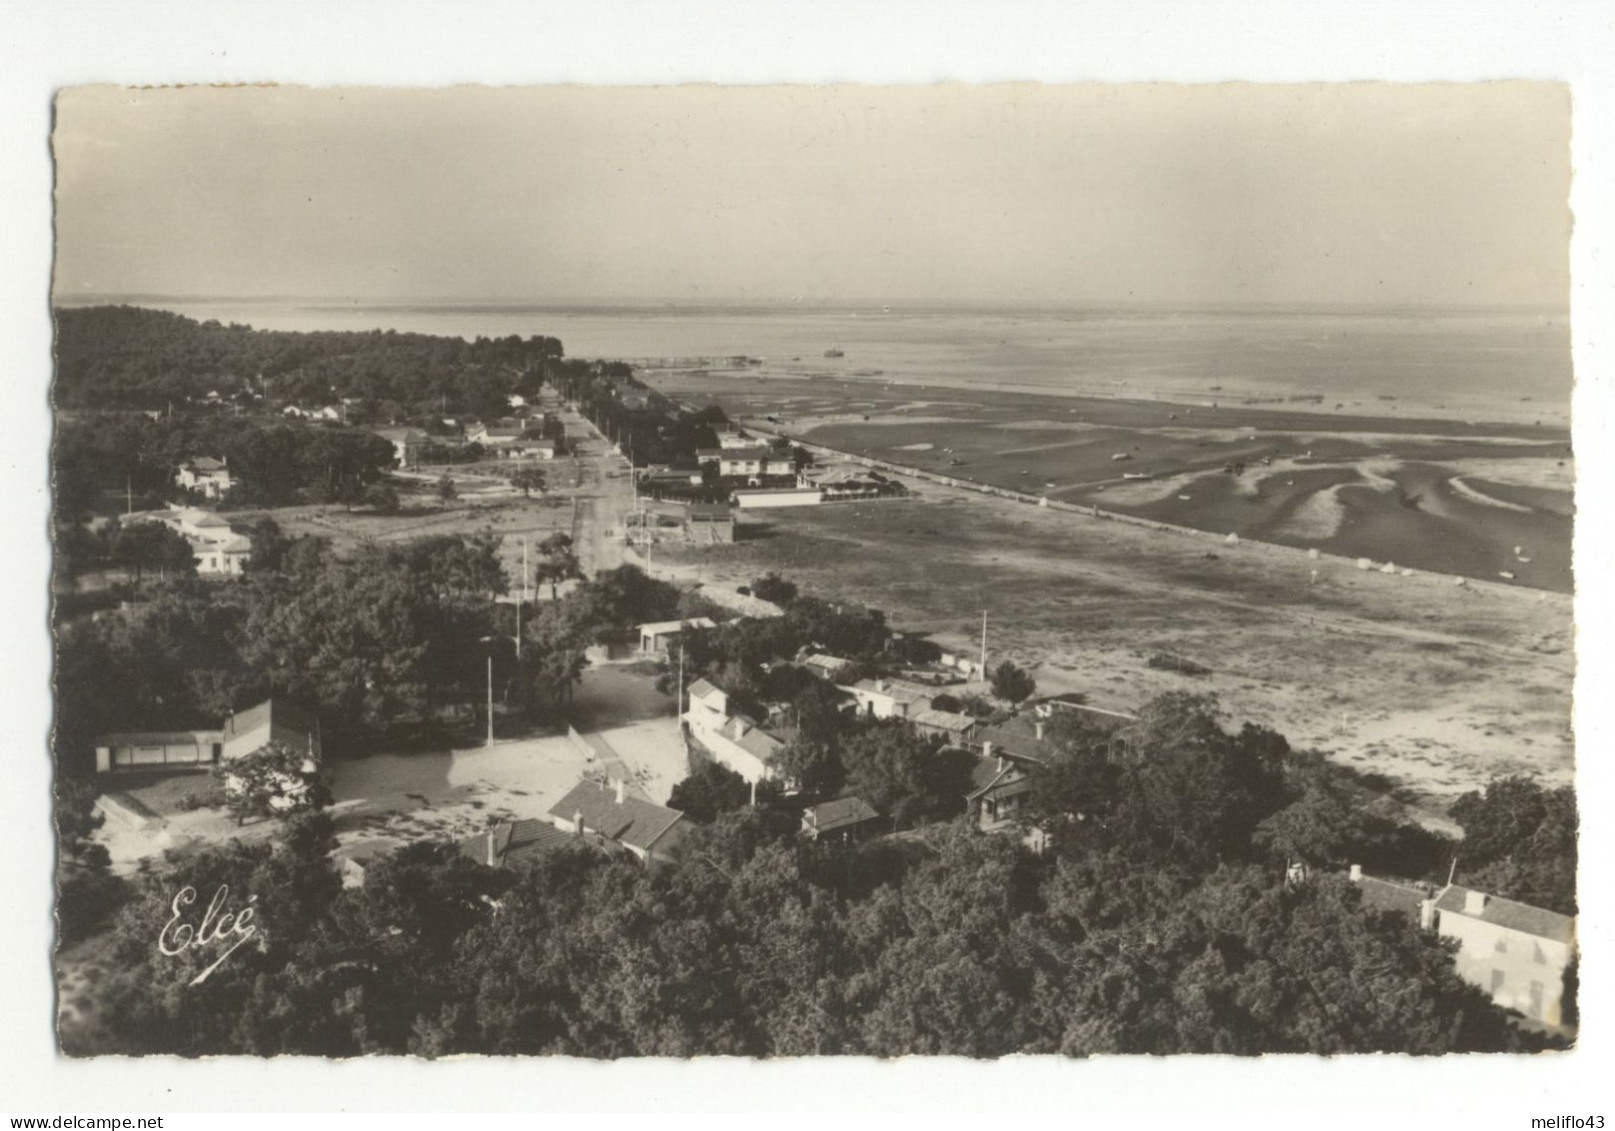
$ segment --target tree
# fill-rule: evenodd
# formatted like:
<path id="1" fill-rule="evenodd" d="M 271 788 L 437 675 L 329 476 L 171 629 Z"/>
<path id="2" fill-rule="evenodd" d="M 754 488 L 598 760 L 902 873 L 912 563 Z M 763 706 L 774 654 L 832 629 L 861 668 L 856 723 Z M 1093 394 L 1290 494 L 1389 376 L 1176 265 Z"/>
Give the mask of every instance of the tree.
<path id="1" fill-rule="evenodd" d="M 536 548 L 540 559 L 534 569 L 535 580 L 540 584 L 548 582 L 551 588 L 552 602 L 558 599 L 557 592 L 559 582 L 581 578 L 581 572 L 571 536 L 564 532 L 558 532 L 545 538 Z"/>
<path id="2" fill-rule="evenodd" d="M 770 756 L 770 765 L 778 776 L 787 782 L 795 783 L 803 792 L 815 796 L 832 796 L 840 790 L 847 775 L 834 744 L 798 734 Z"/>
<path id="3" fill-rule="evenodd" d="M 117 527 L 111 538 L 111 553 L 114 561 L 133 570 L 137 585 L 147 570 L 159 572 L 162 576 L 195 577 L 197 570 L 195 553 L 188 541 L 176 531 L 159 522 L 139 522 Z"/>
<path id="4" fill-rule="evenodd" d="M 541 495 L 546 492 L 547 483 L 545 474 L 543 470 L 534 466 L 525 466 L 519 468 L 511 473 L 508 478 L 511 485 L 523 492 L 524 497 L 529 498 L 534 490 L 538 491 Z"/>
<path id="5" fill-rule="evenodd" d="M 439 500 L 445 503 L 451 502 L 458 498 L 458 491 L 455 480 L 445 473 L 436 483 L 436 492 Z"/>
<path id="6" fill-rule="evenodd" d="M 330 803 L 331 795 L 325 776 L 312 753 L 275 740 L 254 752 L 222 762 L 216 771 L 225 784 L 226 807 L 234 814 L 239 826 L 248 817 L 274 817 L 283 819 L 296 814 L 321 809 Z"/>
<path id="7" fill-rule="evenodd" d="M 798 596 L 798 588 L 795 583 L 780 577 L 777 573 L 771 571 L 753 581 L 751 588 L 753 595 L 762 600 L 781 606 L 787 605 Z"/>
<path id="8" fill-rule="evenodd" d="M 704 824 L 713 821 L 718 815 L 745 807 L 749 800 L 751 787 L 739 773 L 713 760 L 705 760 L 684 779 L 675 785 L 669 797 L 668 806 L 684 813 L 693 820 Z"/>
<path id="9" fill-rule="evenodd" d="M 374 484 L 367 489 L 364 496 L 365 503 L 378 513 L 388 515 L 396 514 L 400 508 L 400 499 L 397 491 L 393 488 L 384 484 Z"/>
<path id="10" fill-rule="evenodd" d="M 1039 1029 L 1058 1033 L 1051 1047 L 1035 1043 L 1029 1051 L 1059 1051 L 1069 1055 L 1195 1053 L 1239 1054 L 1282 1051 L 1327 1055 L 1352 1052 L 1400 1052 L 1426 1055 L 1462 1051 L 1521 1049 L 1526 1041 L 1479 988 L 1458 977 L 1443 941 L 1402 915 L 1361 913 L 1359 891 L 1341 876 L 1291 887 L 1275 882 L 1269 870 L 1227 867 L 1183 894 L 1152 896 L 1113 927 L 1091 927 L 1075 942 L 1053 923 L 1090 921 L 1083 904 L 1060 898 L 1047 886 L 1051 927 L 1035 944 L 1059 970 L 1033 1006 Z"/>
<path id="11" fill-rule="evenodd" d="M 990 682 L 994 695 L 1010 702 L 1019 703 L 1031 697 L 1037 686 L 1031 675 L 1009 660 L 1005 660 L 996 666 L 991 673 Z"/>
<path id="12" fill-rule="evenodd" d="M 1460 797 L 1448 810 L 1465 830 L 1459 857 L 1464 882 L 1497 894 L 1567 914 L 1576 913 L 1577 845 L 1578 814 L 1574 790 L 1569 785 L 1550 790 L 1528 777 L 1514 776 L 1492 780 L 1483 792 L 1473 791 Z"/>
<path id="13" fill-rule="evenodd" d="M 267 514 L 257 519 L 249 529 L 251 551 L 245 569 L 249 572 L 275 572 L 280 570 L 288 552 L 295 542 L 286 536 L 277 521 Z"/>
<path id="14" fill-rule="evenodd" d="M 901 720 L 884 720 L 868 726 L 847 739 L 840 752 L 850 790 L 904 825 L 926 818 L 961 814 L 973 759 L 966 752 L 942 752 L 940 740 L 921 737 L 912 726 Z"/>

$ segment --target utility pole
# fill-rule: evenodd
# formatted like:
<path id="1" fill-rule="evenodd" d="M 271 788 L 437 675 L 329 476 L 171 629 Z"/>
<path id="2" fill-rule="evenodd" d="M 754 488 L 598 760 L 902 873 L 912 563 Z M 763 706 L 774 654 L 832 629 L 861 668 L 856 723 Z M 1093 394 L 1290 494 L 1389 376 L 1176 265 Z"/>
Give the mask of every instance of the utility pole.
<path id="1" fill-rule="evenodd" d="M 980 656 L 980 670 L 982 678 L 986 678 L 987 670 L 986 666 L 987 652 L 987 612 L 984 607 L 982 614 L 982 626 Z"/>
<path id="2" fill-rule="evenodd" d="M 687 735 L 685 729 L 682 715 L 684 708 L 684 670 L 685 648 L 681 638 L 679 649 L 678 695 L 676 702 L 676 712 L 679 716 L 678 726 L 682 747 L 687 759 L 689 751 Z"/>
<path id="3" fill-rule="evenodd" d="M 493 660 L 492 649 L 490 648 L 487 663 L 487 732 L 486 745 L 492 747 L 494 740 L 493 691 Z"/>
<path id="4" fill-rule="evenodd" d="M 126 476 L 126 517 L 132 515 L 132 476 Z"/>

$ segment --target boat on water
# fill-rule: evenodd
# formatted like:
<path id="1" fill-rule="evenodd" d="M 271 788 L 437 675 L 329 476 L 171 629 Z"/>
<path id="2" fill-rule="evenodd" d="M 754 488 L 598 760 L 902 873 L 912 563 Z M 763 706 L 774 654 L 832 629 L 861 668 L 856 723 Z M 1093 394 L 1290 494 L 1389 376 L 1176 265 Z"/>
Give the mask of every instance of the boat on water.
<path id="1" fill-rule="evenodd" d="M 1498 577 L 1508 580 L 1514 580 L 1516 575 L 1512 572 L 1508 571 L 1499 571 Z"/>
<path id="2" fill-rule="evenodd" d="M 1132 459 L 1130 453 L 1124 452 L 1116 453 L 1111 456 L 1112 461 L 1123 461 Z"/>
<path id="3" fill-rule="evenodd" d="M 1128 480 L 1141 480 L 1150 478 L 1149 473 L 1139 472 L 1129 472 L 1123 474 L 1123 479 Z"/>
<path id="4" fill-rule="evenodd" d="M 845 356 L 843 351 L 837 347 L 825 350 L 823 356 L 826 358 L 841 358 Z"/>

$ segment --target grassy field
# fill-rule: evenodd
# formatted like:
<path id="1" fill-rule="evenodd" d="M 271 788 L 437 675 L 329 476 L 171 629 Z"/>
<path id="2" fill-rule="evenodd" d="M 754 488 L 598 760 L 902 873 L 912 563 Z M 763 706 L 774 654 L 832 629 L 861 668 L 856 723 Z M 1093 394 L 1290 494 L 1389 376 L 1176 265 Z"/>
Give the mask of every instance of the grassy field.
<path id="1" fill-rule="evenodd" d="M 660 561 L 710 585 L 743 585 L 766 570 L 778 570 L 813 593 L 838 594 L 885 610 L 898 628 L 928 632 L 940 642 L 974 655 L 983 607 L 989 611 L 990 661 L 1007 657 L 1031 667 L 1044 691 L 1081 691 L 1096 705 L 1129 708 L 1172 688 L 1216 693 L 1231 721 L 1273 725 L 1299 747 L 1321 749 L 1348 764 L 1392 777 L 1408 800 L 1437 815 L 1452 797 L 1501 773 L 1530 772 L 1556 783 L 1569 780 L 1574 763 L 1569 711 L 1573 664 L 1571 602 L 1557 594 L 1452 585 L 1449 578 L 1373 574 L 1277 548 L 1155 531 L 992 499 L 969 491 L 925 484 L 907 501 L 748 513 L 733 546 L 660 551 Z M 1145 661 L 1157 651 L 1170 651 L 1208 666 L 1213 674 L 1198 679 L 1150 669 Z"/>

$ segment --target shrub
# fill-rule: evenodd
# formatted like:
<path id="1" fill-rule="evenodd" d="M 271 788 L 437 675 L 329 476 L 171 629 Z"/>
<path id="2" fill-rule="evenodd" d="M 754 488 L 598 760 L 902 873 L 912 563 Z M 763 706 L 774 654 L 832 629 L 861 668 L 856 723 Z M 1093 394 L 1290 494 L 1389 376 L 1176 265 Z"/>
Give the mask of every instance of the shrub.
<path id="1" fill-rule="evenodd" d="M 1206 666 L 1165 651 L 1153 654 L 1146 663 L 1151 669 L 1173 671 L 1183 675 L 1196 676 L 1203 676 L 1211 674 L 1211 669 Z"/>

